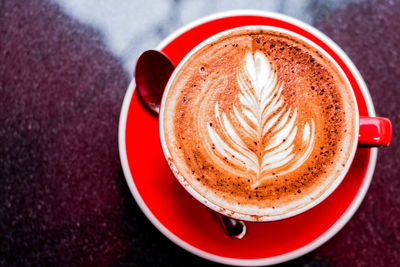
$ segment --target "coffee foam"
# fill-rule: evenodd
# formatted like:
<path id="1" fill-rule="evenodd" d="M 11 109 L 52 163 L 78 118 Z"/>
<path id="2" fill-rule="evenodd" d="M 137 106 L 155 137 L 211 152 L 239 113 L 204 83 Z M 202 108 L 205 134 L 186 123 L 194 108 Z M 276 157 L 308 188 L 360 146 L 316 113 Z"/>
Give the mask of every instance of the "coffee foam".
<path id="1" fill-rule="evenodd" d="M 350 91 L 343 76 L 327 58 L 297 38 L 277 32 L 244 30 L 235 32 L 203 47 L 188 59 L 174 78 L 165 103 L 163 121 L 166 144 L 171 155 L 170 163 L 176 167 L 174 173 L 180 176 L 198 193 L 219 207 L 233 212 L 258 216 L 280 215 L 302 207 L 316 199 L 325 192 L 341 172 L 350 154 L 355 130 L 353 114 L 355 110 Z"/>

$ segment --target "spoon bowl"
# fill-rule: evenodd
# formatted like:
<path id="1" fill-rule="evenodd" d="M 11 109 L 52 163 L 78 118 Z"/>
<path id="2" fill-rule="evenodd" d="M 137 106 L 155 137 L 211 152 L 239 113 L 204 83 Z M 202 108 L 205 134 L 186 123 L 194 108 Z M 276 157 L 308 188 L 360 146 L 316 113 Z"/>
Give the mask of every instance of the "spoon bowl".
<path id="1" fill-rule="evenodd" d="M 141 54 L 137 61 L 134 75 L 136 83 L 136 89 L 137 89 L 142 102 L 153 114 L 158 116 L 162 97 L 165 87 L 175 67 L 171 61 L 166 55 L 159 51 L 153 50 L 147 50 Z"/>

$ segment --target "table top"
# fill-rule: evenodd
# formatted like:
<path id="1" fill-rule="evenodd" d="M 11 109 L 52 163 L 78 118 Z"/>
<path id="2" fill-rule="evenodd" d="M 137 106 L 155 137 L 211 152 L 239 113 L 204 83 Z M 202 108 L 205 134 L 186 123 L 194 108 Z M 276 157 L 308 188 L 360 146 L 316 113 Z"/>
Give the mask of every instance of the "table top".
<path id="1" fill-rule="evenodd" d="M 136 58 L 145 49 L 153 48 L 164 38 L 175 30 L 195 19 L 220 11 L 245 8 L 281 12 L 309 23 L 324 32 L 344 49 L 360 71 L 368 86 L 378 115 L 390 118 L 393 124 L 393 140 L 390 147 L 379 149 L 377 165 L 370 189 L 359 209 L 346 226 L 323 246 L 304 256 L 282 265 L 329 266 L 333 265 L 382 266 L 393 266 L 400 262 L 400 159 L 400 146 L 397 134 L 400 130 L 400 49 L 400 1 L 332 1 L 294 0 L 261 2 L 235 1 L 134 1 L 22 0 L 0 2 L 0 237 L 0 265 L 75 265 L 192 266 L 217 265 L 193 255 L 174 244 L 160 233 L 147 219 L 133 199 L 124 178 L 118 154 L 118 120 L 124 94 L 131 78 Z"/>

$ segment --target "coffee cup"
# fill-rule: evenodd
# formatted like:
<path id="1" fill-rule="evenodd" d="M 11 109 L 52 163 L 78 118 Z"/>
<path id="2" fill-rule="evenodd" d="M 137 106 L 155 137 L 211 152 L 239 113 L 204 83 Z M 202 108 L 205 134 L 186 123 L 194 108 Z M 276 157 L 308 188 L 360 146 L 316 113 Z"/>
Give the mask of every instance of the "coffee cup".
<path id="1" fill-rule="evenodd" d="M 255 25 L 232 29 L 217 34 L 197 45 L 178 65 L 167 84 L 162 101 L 160 116 L 160 135 L 163 152 L 173 173 L 183 187 L 196 199 L 213 210 L 227 216 L 246 221 L 272 221 L 284 219 L 300 214 L 319 204 L 331 194 L 346 176 L 358 147 L 386 146 L 391 141 L 391 125 L 389 120 L 384 118 L 360 117 L 358 113 L 357 102 L 348 79 L 341 68 L 326 51 L 305 37 L 290 31 L 275 27 Z"/>

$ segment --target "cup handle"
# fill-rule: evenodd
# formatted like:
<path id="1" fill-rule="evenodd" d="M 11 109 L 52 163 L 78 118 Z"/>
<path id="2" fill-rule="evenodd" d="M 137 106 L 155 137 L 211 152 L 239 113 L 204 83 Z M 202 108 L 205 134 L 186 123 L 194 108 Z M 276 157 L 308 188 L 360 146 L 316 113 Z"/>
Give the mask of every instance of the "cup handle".
<path id="1" fill-rule="evenodd" d="M 370 117 L 360 116 L 360 124 L 358 144 L 359 147 L 372 147 L 387 146 L 390 144 L 392 137 L 392 125 L 389 119 L 380 117 Z"/>

